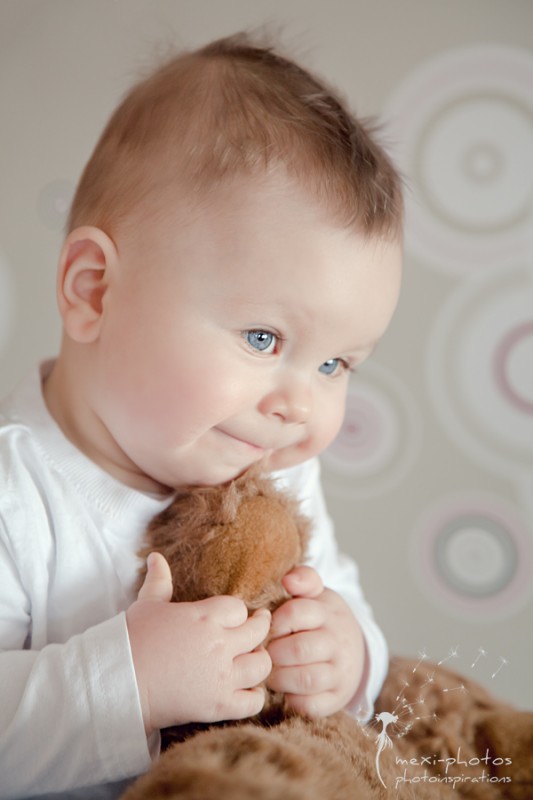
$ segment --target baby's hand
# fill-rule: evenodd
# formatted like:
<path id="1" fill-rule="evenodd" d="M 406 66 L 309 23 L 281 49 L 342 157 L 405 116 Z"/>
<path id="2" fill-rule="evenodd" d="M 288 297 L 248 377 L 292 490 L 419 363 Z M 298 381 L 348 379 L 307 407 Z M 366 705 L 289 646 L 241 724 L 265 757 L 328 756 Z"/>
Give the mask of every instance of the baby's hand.
<path id="1" fill-rule="evenodd" d="M 343 708 L 354 696 L 362 677 L 364 662 L 364 644 L 361 630 L 350 608 L 337 593 L 324 587 L 316 571 L 308 567 L 298 567 L 286 575 L 282 582 L 292 597 L 274 612 L 272 623 L 272 638 L 267 648 L 273 663 L 273 670 L 267 682 L 269 689 L 286 693 L 288 704 L 300 713 L 312 716 L 326 716 Z"/>
<path id="2" fill-rule="evenodd" d="M 249 618 L 244 602 L 236 597 L 222 596 L 191 603 L 171 603 L 172 581 L 169 566 L 163 556 L 154 552 L 148 559 L 148 572 L 138 598 L 129 608 L 126 615 L 132 653 L 146 732 L 148 736 L 156 729 L 178 724 L 246 718 L 259 712 L 264 704 L 264 690 L 256 687 L 267 677 L 271 668 L 271 659 L 265 649 L 255 650 L 267 636 L 271 617 L 268 611 L 262 609 Z"/>

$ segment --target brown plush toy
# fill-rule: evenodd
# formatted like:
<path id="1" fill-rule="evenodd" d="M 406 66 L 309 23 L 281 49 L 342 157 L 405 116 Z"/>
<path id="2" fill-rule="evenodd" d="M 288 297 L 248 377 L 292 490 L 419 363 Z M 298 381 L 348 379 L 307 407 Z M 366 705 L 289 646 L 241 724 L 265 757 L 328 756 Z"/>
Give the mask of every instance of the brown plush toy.
<path id="1" fill-rule="evenodd" d="M 423 668 L 405 659 L 393 659 L 371 723 L 363 727 L 346 712 L 313 721 L 285 710 L 282 696 L 269 694 L 263 712 L 252 720 L 207 726 L 184 726 L 164 731 L 163 742 L 168 748 L 148 773 L 136 781 L 123 796 L 123 800 L 153 800 L 159 798 L 193 800 L 379 800 L 383 798 L 434 800 L 457 797 L 479 800 L 533 798 L 533 714 L 518 711 L 494 699 L 482 687 L 440 666 L 424 663 Z M 250 610 L 263 606 L 273 609 L 287 598 L 280 579 L 303 558 L 309 525 L 290 498 L 276 490 L 271 481 L 251 472 L 225 486 L 195 489 L 180 495 L 150 526 L 143 556 L 154 550 L 162 553 L 170 563 L 174 586 L 173 601 L 192 601 L 219 594 L 235 594 L 243 599 Z M 423 703 L 425 713 L 417 715 L 411 710 Z M 449 690 L 463 684 L 462 692 Z"/>

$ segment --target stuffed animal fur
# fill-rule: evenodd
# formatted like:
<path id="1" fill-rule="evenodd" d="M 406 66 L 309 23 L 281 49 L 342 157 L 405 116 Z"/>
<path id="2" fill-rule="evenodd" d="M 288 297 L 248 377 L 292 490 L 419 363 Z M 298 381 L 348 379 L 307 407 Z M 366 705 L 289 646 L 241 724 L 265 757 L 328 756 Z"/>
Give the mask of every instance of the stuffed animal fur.
<path id="1" fill-rule="evenodd" d="M 148 773 L 131 785 L 122 800 L 152 800 L 159 798 L 190 800 L 377 800 L 385 798 L 432 800 L 459 797 L 481 800 L 533 798 L 533 714 L 522 712 L 498 701 L 477 684 L 441 666 L 425 663 L 420 669 L 413 660 L 391 659 L 389 674 L 378 700 L 374 720 L 365 728 L 344 711 L 323 719 L 307 719 L 285 709 L 282 696 L 269 693 L 262 713 L 252 720 L 209 725 L 183 726 L 164 731 L 163 744 L 168 748 Z M 287 598 L 280 579 L 303 559 L 309 526 L 292 500 L 275 489 L 271 481 L 251 472 L 223 487 L 197 488 L 182 494 L 149 527 L 144 557 L 153 550 L 163 553 L 170 565 L 174 583 L 173 601 L 192 601 L 218 594 L 235 594 L 244 600 L 251 611 L 262 606 L 274 609 Z M 403 711 L 423 700 L 424 718 L 401 727 L 398 697 Z M 397 736 L 388 737 L 397 723 Z M 450 691 L 463 684 L 464 691 Z"/>
<path id="2" fill-rule="evenodd" d="M 243 599 L 250 611 L 263 607 L 273 609 L 289 597 L 281 585 L 281 578 L 293 567 L 302 562 L 308 537 L 308 520 L 299 513 L 296 502 L 286 494 L 276 490 L 271 480 L 262 478 L 254 469 L 243 476 L 223 486 L 196 488 L 178 494 L 169 508 L 157 516 L 148 528 L 147 543 L 139 555 L 144 558 L 154 550 L 166 556 L 172 571 L 174 584 L 173 601 L 196 601 L 215 595 L 234 595 Z M 145 567 L 141 572 L 140 586 L 147 572 Z"/>

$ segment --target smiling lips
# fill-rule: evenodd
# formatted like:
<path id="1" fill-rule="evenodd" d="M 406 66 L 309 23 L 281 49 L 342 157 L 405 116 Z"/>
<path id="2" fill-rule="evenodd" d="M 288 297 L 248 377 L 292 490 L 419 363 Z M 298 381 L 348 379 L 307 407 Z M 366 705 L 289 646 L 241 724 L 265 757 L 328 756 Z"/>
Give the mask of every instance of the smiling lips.
<path id="1" fill-rule="evenodd" d="M 220 428 L 217 430 L 237 443 L 241 445 L 249 451 L 247 452 L 252 452 L 258 455 L 263 455 L 270 452 L 298 444 L 298 442 L 291 442 L 281 445 L 273 445 L 265 446 L 256 444 Z"/>
<path id="2" fill-rule="evenodd" d="M 234 441 L 244 446 L 257 453 L 264 453 L 267 449 L 248 441 L 228 432 L 223 430 L 219 428 L 219 432 L 220 432 Z"/>
<path id="3" fill-rule="evenodd" d="M 252 452 L 258 455 L 263 455 L 263 454 L 288 447 L 294 446 L 300 442 L 293 442 L 285 444 L 281 446 L 266 446 L 258 445 L 220 428 L 217 428 L 218 431 L 235 442 L 241 445 L 249 451 L 247 452 Z"/>

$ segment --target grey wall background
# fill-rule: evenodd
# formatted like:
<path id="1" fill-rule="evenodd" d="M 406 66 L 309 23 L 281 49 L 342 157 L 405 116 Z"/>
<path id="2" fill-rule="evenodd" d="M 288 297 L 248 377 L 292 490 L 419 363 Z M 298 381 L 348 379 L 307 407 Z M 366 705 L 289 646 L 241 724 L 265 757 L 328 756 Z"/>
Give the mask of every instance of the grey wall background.
<path id="1" fill-rule="evenodd" d="M 533 707 L 531 630 L 533 619 L 533 3 L 526 0 L 241 0 L 0 0 L 0 394 L 6 392 L 38 360 L 57 352 L 60 331 L 54 296 L 55 269 L 64 218 L 74 185 L 104 123 L 119 98 L 140 71 L 171 46 L 193 46 L 246 27 L 267 23 L 282 28 L 282 40 L 301 60 L 339 86 L 358 113 L 382 117 L 386 138 L 408 180 L 406 276 L 400 307 L 390 331 L 371 361 L 352 382 L 344 428 L 323 459 L 326 491 L 342 547 L 359 560 L 364 588 L 394 652 L 444 660 L 524 707 Z"/>

